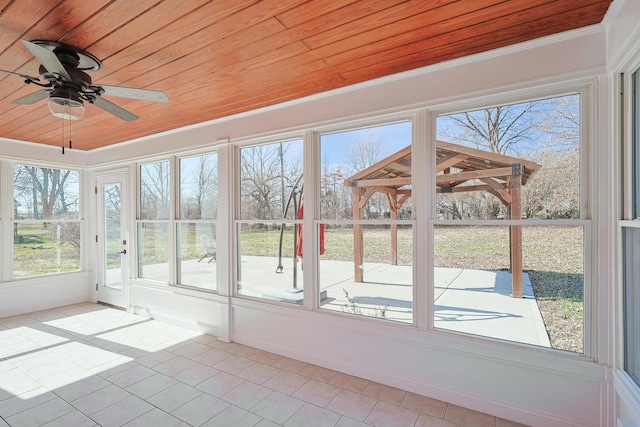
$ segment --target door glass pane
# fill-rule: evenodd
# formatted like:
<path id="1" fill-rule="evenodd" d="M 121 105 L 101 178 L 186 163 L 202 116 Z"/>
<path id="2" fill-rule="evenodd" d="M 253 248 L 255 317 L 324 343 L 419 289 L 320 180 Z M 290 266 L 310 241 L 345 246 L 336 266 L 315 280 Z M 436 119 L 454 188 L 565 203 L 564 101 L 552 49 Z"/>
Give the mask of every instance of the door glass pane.
<path id="1" fill-rule="evenodd" d="M 114 288 L 121 289 L 122 285 L 122 259 L 121 252 L 122 248 L 121 231 L 121 218 L 120 214 L 121 210 L 120 188 L 120 184 L 109 184 L 103 186 L 103 204 L 104 210 L 103 214 L 104 218 L 104 246 L 103 251 L 105 259 L 103 261 L 105 266 L 103 282 L 106 286 Z"/>

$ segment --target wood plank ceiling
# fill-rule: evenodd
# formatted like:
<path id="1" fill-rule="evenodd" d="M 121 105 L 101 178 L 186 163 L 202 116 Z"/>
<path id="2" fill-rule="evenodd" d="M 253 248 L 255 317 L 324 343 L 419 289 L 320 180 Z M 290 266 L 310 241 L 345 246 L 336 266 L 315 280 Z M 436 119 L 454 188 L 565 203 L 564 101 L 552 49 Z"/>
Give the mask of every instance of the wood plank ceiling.
<path id="1" fill-rule="evenodd" d="M 36 0 L 0 0 L 0 69 L 37 76 L 39 63 L 25 48 L 19 39 L 56 41 L 84 49 L 102 61 L 104 68 L 91 74 L 94 83 L 161 90 L 170 95 L 170 104 L 163 104 L 111 97 L 107 99 L 135 113 L 141 119 L 125 122 L 94 106 L 87 104 L 85 116 L 71 125 L 74 148 L 88 150 L 305 96 L 348 85 L 601 22 L 612 0 L 314 0 Z M 25 85 L 17 75 L 0 73 L 0 137 L 57 145 L 62 143 L 62 121 L 50 114 L 44 100 L 33 105 L 14 105 L 11 101 L 40 89 L 33 85 Z"/>

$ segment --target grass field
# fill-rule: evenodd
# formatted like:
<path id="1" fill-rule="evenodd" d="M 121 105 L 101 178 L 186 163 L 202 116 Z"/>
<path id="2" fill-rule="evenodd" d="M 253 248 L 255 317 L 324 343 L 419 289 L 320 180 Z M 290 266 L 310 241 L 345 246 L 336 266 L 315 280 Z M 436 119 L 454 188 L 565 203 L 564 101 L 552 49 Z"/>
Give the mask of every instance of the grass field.
<path id="1" fill-rule="evenodd" d="M 536 300 L 540 310 L 553 348 L 582 353 L 583 348 L 584 284 L 583 227 L 553 226 L 523 227 L 523 269 L 529 274 Z M 441 267 L 453 267 L 492 270 L 509 269 L 509 227 L 469 226 L 441 226 L 436 229 L 434 239 L 435 265 Z"/>
<path id="2" fill-rule="evenodd" d="M 64 223 L 66 224 L 34 222 L 35 223 L 19 223 L 17 230 L 18 240 L 14 245 L 14 277 L 28 277 L 38 275 L 80 270 L 80 256 L 77 248 L 66 239 L 65 233 L 70 233 L 79 237 L 78 223 Z M 60 241 L 57 240 L 60 235 Z"/>

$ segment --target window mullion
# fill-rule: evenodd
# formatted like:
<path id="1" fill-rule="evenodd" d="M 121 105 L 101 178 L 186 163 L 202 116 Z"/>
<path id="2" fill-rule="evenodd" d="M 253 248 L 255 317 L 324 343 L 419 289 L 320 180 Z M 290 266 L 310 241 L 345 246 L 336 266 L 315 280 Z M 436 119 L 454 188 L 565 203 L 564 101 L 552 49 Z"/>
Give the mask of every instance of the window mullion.
<path id="1" fill-rule="evenodd" d="M 303 200 L 304 204 L 304 221 L 302 227 L 304 236 L 314 236 L 310 238 L 303 239 L 303 253 L 311 255 L 306 256 L 306 268 L 302 270 L 304 289 L 304 295 L 303 304 L 306 309 L 313 309 L 317 308 L 318 292 L 318 282 L 317 278 L 318 264 L 318 246 L 315 220 L 318 216 L 317 202 L 319 195 L 316 189 L 319 175 L 319 145 L 316 141 L 317 137 L 313 132 L 307 131 L 304 135 L 303 141 L 304 191 L 306 195 Z"/>

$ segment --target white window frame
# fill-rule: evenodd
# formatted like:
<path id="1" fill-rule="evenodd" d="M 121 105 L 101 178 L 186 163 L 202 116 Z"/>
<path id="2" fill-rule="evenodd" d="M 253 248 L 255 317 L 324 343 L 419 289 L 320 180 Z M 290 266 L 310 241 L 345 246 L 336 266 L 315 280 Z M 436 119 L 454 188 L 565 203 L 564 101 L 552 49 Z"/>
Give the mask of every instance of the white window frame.
<path id="1" fill-rule="evenodd" d="M 597 275 L 596 252 L 593 248 L 596 243 L 593 230 L 594 224 L 592 207 L 596 198 L 594 191 L 597 181 L 595 171 L 594 128 L 595 95 L 598 83 L 590 79 L 570 84 L 563 83 L 542 87 L 532 87 L 522 90 L 479 98 L 471 101 L 458 101 L 429 109 L 429 128 L 430 172 L 435 171 L 436 130 L 436 121 L 438 116 L 493 107 L 503 105 L 513 104 L 574 94 L 580 94 L 580 219 L 572 220 L 498 220 L 494 221 L 472 220 L 441 220 L 437 218 L 435 202 L 430 206 L 428 259 L 433 260 L 434 252 L 433 234 L 435 225 L 479 225 L 560 226 L 565 225 L 582 226 L 584 230 L 583 246 L 584 250 L 584 278 L 583 353 L 574 353 L 540 347 L 541 350 L 566 353 L 570 357 L 587 358 L 593 360 L 597 360 L 597 306 L 594 279 Z M 433 315 L 434 299 L 434 277 L 433 268 L 428 272 L 429 282 L 428 329 L 457 334 L 457 332 L 435 328 Z M 428 177 L 428 188 L 435 188 L 435 173 L 430 173 Z M 521 343 L 511 342 L 517 346 Z"/>
<path id="2" fill-rule="evenodd" d="M 636 377 L 627 370 L 627 348 L 631 345 L 637 349 L 640 343 L 629 343 L 626 327 L 627 318 L 626 295 L 626 281 L 640 283 L 640 277 L 635 277 L 636 272 L 632 272 L 633 276 L 628 278 L 625 263 L 627 253 L 625 245 L 625 235 L 627 230 L 640 230 L 640 104 L 640 63 L 636 63 L 634 67 L 630 67 L 633 71 L 621 75 L 623 112 L 622 123 L 622 139 L 620 161 L 622 162 L 621 211 L 618 222 L 619 250 L 619 297 L 616 302 L 620 307 L 619 327 L 620 356 L 619 365 L 631 383 L 640 388 L 640 377 Z M 640 355 L 636 354 L 637 359 L 635 368 L 636 372 L 640 372 Z M 636 320 L 640 318 L 640 311 L 635 316 Z M 635 338 L 640 341 L 640 336 Z"/>
<path id="3" fill-rule="evenodd" d="M 318 224 L 337 225 L 410 225 L 412 229 L 412 322 L 408 323 L 385 321 L 386 324 L 402 327 L 427 329 L 424 323 L 424 310 L 419 309 L 422 305 L 418 303 L 418 299 L 424 299 L 425 275 L 419 276 L 417 272 L 419 267 L 417 262 L 418 246 L 421 245 L 419 222 L 417 218 L 424 207 L 424 168 L 412 167 L 412 205 L 411 220 L 334 220 L 320 219 L 319 194 L 321 178 L 321 166 L 320 137 L 324 134 L 346 132 L 361 129 L 379 127 L 396 123 L 407 122 L 411 124 L 412 163 L 421 164 L 419 159 L 426 159 L 424 146 L 416 136 L 424 134 L 424 126 L 425 110 L 420 110 L 356 120 L 344 122 L 334 125 L 316 128 L 311 131 L 305 141 L 305 166 L 311 173 L 305 175 L 304 187 L 313 189 L 313 205 L 305 199 L 305 212 L 314 212 L 313 217 L 305 214 L 303 229 L 305 235 L 316 235 Z M 313 280 L 313 292 L 309 304 L 312 309 L 317 309 L 329 315 L 361 319 L 365 321 L 378 322 L 382 320 L 369 317 L 342 313 L 321 308 L 319 295 L 320 277 L 316 240 L 305 242 L 304 252 L 312 253 L 313 268 L 306 267 L 304 272 L 305 283 Z"/>
<path id="4" fill-rule="evenodd" d="M 317 286 L 305 286 L 302 306 L 295 304 L 240 294 L 238 290 L 238 283 L 241 279 L 240 262 L 240 251 L 239 231 L 242 224 L 262 224 L 270 222 L 269 220 L 242 219 L 242 205 L 241 188 L 242 182 L 241 149 L 296 140 L 301 140 L 303 149 L 303 174 L 304 188 L 306 188 L 307 178 L 305 173 L 308 153 L 307 146 L 308 132 L 292 132 L 273 135 L 267 137 L 253 138 L 242 141 L 235 141 L 231 146 L 234 160 L 232 169 L 234 173 L 233 186 L 233 218 L 230 238 L 234 249 L 232 257 L 232 271 L 230 275 L 230 295 L 236 297 L 247 300 L 293 308 L 309 308 L 309 302 L 312 297 L 311 291 Z M 303 224 L 303 220 L 292 220 L 278 219 L 277 223 L 295 226 Z M 307 280 L 306 272 L 303 272 L 303 276 L 299 278 L 301 283 Z M 312 270 L 311 267 L 304 270 Z"/>
<path id="5" fill-rule="evenodd" d="M 188 224 L 188 223 L 212 225 L 216 232 L 216 247 L 220 246 L 217 241 L 220 203 L 219 193 L 220 189 L 218 184 L 218 197 L 217 203 L 218 209 L 215 219 L 183 219 L 180 214 L 181 210 L 181 171 L 180 164 L 182 159 L 191 158 L 209 155 L 215 155 L 218 167 L 216 177 L 218 183 L 220 182 L 220 171 L 219 167 L 220 161 L 218 150 L 213 149 L 208 151 L 185 154 L 176 157 L 172 164 L 173 169 L 172 182 L 173 187 L 172 192 L 174 196 L 173 205 L 174 218 L 173 219 L 173 236 L 174 234 L 173 248 L 174 254 L 172 260 L 173 268 L 172 281 L 171 286 L 183 288 L 201 292 L 214 293 L 218 293 L 219 281 L 216 273 L 214 288 L 206 288 L 180 283 L 178 275 L 180 271 L 176 255 L 178 250 L 177 227 L 182 224 Z"/>
<path id="6" fill-rule="evenodd" d="M 85 223 L 83 214 L 85 203 L 84 182 L 85 174 L 82 169 L 75 167 L 66 167 L 62 165 L 51 165 L 44 163 L 33 163 L 18 161 L 0 161 L 0 182 L 4 177 L 4 188 L 11 191 L 2 194 L 11 194 L 11 198 L 9 202 L 5 201 L 0 203 L 0 209 L 6 209 L 9 220 L 4 222 L 7 229 L 0 229 L 0 236 L 4 231 L 6 237 L 5 242 L 12 242 L 8 245 L 1 245 L 0 254 L 1 256 L 5 250 L 5 262 L 1 264 L 3 268 L 0 272 L 0 281 L 21 281 L 59 275 L 78 273 L 84 271 L 85 265 Z M 26 223 L 34 223 L 43 222 L 60 223 L 75 222 L 79 224 L 80 236 L 79 261 L 79 265 L 78 269 L 69 271 L 32 275 L 21 277 L 15 277 L 13 232 L 15 224 Z M 17 220 L 14 216 L 15 211 L 14 206 L 15 195 L 14 191 L 13 176 L 15 164 L 40 168 L 74 171 L 78 173 L 78 218 L 73 220 L 63 220 L 59 219 L 43 220 Z"/>
<path id="7" fill-rule="evenodd" d="M 177 252 L 177 225 L 183 223 L 215 223 L 217 228 L 221 213 L 218 209 L 216 220 L 184 220 L 179 218 L 180 206 L 180 159 L 211 154 L 215 154 L 218 158 L 218 170 L 217 179 L 219 183 L 223 174 L 220 165 L 221 159 L 220 155 L 222 150 L 218 146 L 181 153 L 177 155 L 170 155 L 147 159 L 135 164 L 136 172 L 135 202 L 136 210 L 134 225 L 134 230 L 136 254 L 133 258 L 134 280 L 148 283 L 154 286 L 166 286 L 183 289 L 188 292 L 193 291 L 198 295 L 209 294 L 225 294 L 227 289 L 221 289 L 223 281 L 219 280 L 226 275 L 218 265 L 214 288 L 210 289 L 178 283 L 178 269 L 176 256 Z M 169 281 L 160 281 L 140 276 L 138 253 L 141 243 L 138 239 L 138 226 L 142 223 L 156 223 L 167 224 L 168 230 L 168 247 Z M 161 220 L 146 220 L 140 219 L 141 213 L 141 200 L 142 166 L 166 161 L 169 165 L 169 193 L 170 197 L 169 206 L 169 218 Z M 220 207 L 221 197 L 219 186 L 218 205 Z M 222 241 L 217 244 L 222 247 Z"/>

